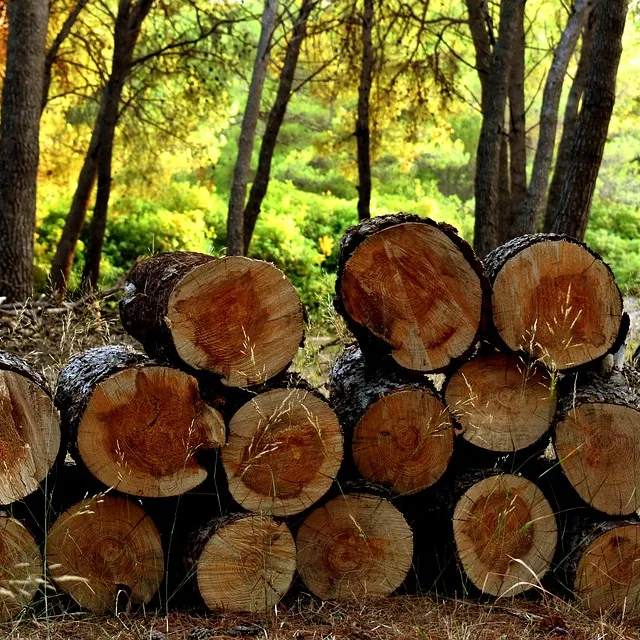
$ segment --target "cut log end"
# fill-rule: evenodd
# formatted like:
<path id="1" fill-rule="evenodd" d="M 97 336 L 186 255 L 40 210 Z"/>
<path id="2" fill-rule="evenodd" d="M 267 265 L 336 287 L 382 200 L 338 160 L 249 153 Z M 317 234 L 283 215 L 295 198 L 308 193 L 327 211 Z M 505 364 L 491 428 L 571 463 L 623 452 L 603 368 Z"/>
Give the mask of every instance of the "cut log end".
<path id="1" fill-rule="evenodd" d="M 397 589 L 404 580 L 411 566 L 413 554 L 413 539 L 411 529 L 400 512 L 387 500 L 367 494 L 352 494 L 337 497 L 312 512 L 301 525 L 296 538 L 298 571 L 310 591 L 324 600 L 351 600 L 367 596 L 376 597 L 388 595 Z"/>
<path id="2" fill-rule="evenodd" d="M 462 427 L 464 439 L 481 448 L 498 452 L 512 452 L 528 447 L 540 439 L 550 428 L 556 406 L 556 400 L 551 378 L 543 367 L 529 366 L 516 356 L 494 353 L 475 358 L 458 369 L 447 382 L 445 396 L 447 405 Z"/>
<path id="3" fill-rule="evenodd" d="M 259 395 L 243 406 L 232 418 L 229 425 L 229 443 L 222 451 L 222 462 L 228 478 L 231 495 L 242 506 L 251 511 L 281 515 L 289 515 L 301 512 L 316 502 L 330 487 L 340 467 L 343 451 L 343 438 L 336 416 L 326 403 L 303 389 L 290 388 L 273 390 Z"/>
<path id="4" fill-rule="evenodd" d="M 5 622 L 17 616 L 32 600 L 42 581 L 43 566 L 42 559 L 37 543 L 25 527 L 18 521 L 12 518 L 1 516 L 0 521 L 0 623 Z"/>
<path id="5" fill-rule="evenodd" d="M 549 568 L 556 549 L 557 539 L 557 527 L 553 511 L 539 488 L 526 479 L 512 475 L 505 474 L 487 478 L 475 484 L 462 495 L 455 507 L 453 523 L 455 546 L 464 571 L 474 585 L 484 593 L 494 596 L 513 596 L 536 586 Z"/>
<path id="6" fill-rule="evenodd" d="M 60 449 L 61 435 L 59 416 L 51 398 L 34 382 L 28 378 L 12 371 L 0 370 L 0 504 L 8 504 L 21 499 L 35 491 L 54 465 Z"/>
<path id="7" fill-rule="evenodd" d="M 294 539 L 285 524 L 263 516 L 247 516 L 235 520 L 219 528 L 206 544 L 197 563 L 197 582 L 199 591 L 207 607 L 214 611 L 218 610 L 240 612 L 265 612 L 271 610 L 288 590 L 293 580 L 296 563 L 296 551 Z"/>
<path id="8" fill-rule="evenodd" d="M 587 609 L 596 614 L 623 612 L 627 615 L 637 615 L 640 611 L 640 524 L 624 524 L 610 529 L 591 542 L 587 547 L 578 564 L 574 588 L 576 595 Z"/>
<path id="9" fill-rule="evenodd" d="M 365 479 L 390 486 L 397 494 L 410 494 L 418 492 L 434 484 L 446 470 L 453 452 L 453 425 L 450 415 L 440 400 L 427 390 L 414 390 L 392 392 L 374 403 L 361 418 L 355 428 L 352 443 L 352 455 L 358 470 Z"/>
<path id="10" fill-rule="evenodd" d="M 404 368 L 416 371 L 433 371 L 445 368 L 452 359 L 462 356 L 474 343 L 479 329 L 483 302 L 483 287 L 478 273 L 456 243 L 438 225 L 415 222 L 406 222 L 377 231 L 360 243 L 347 260 L 340 282 L 340 293 L 345 312 L 352 321 L 389 345 L 393 359 Z"/>
<path id="11" fill-rule="evenodd" d="M 168 322 L 175 347 L 180 358 L 190 366 L 220 375 L 227 386 L 244 387 L 264 382 L 284 370 L 292 360 L 302 340 L 304 332 L 303 311 L 297 292 L 281 271 L 269 263 L 236 256 L 213 260 L 191 270 L 174 288 L 168 303 Z"/>
<path id="12" fill-rule="evenodd" d="M 592 361 L 604 355 L 616 344 L 620 331 L 623 311 L 621 295 L 611 272 L 602 261 L 580 244 L 560 239 L 535 242 L 511 256 L 498 272 L 493 285 L 493 320 L 498 334 L 510 349 L 523 351 L 542 362 L 551 370 L 566 370 Z"/>
<path id="13" fill-rule="evenodd" d="M 640 411 L 628 406 L 596 402 L 588 402 L 571 409 L 557 425 L 555 439 L 555 446 L 563 471 L 582 499 L 598 510 L 611 515 L 629 515 L 640 509 Z"/>
<path id="14" fill-rule="evenodd" d="M 195 379 L 173 368 L 154 366 L 125 369 L 107 378 L 96 386 L 78 428 L 78 449 L 85 466 L 104 484 L 129 494 L 154 497 L 162 497 L 182 494 L 205 481 L 207 473 L 197 462 L 194 455 L 197 450 L 215 448 L 225 442 L 225 426 L 222 416 L 200 398 L 198 385 Z"/>
<path id="15" fill-rule="evenodd" d="M 164 563 L 160 535 L 151 518 L 137 505 L 123 498 L 102 495 L 84 501 L 74 506 L 60 516 L 49 532 L 47 547 L 47 563 L 50 574 L 57 585 L 82 607 L 94 613 L 103 613 L 126 609 L 148 603 L 156 593 L 164 575 Z"/>

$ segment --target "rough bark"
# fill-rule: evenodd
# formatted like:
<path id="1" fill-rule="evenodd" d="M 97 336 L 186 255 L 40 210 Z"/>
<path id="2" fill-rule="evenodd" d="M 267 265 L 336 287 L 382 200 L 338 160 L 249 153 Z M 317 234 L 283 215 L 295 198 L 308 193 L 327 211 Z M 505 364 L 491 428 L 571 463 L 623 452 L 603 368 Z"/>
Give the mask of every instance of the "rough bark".
<path id="1" fill-rule="evenodd" d="M 564 185 L 552 231 L 558 233 L 564 233 L 580 240 L 584 239 L 597 177 L 603 154 L 610 120 L 615 102 L 616 77 L 622 49 L 622 39 L 629 0 L 609 0 L 596 13 L 595 36 L 584 93 L 582 106 L 576 125 L 575 135 L 571 148 L 571 163 L 567 171 Z"/>
<path id="2" fill-rule="evenodd" d="M 576 73 L 567 98 L 564 115 L 562 133 L 558 149 L 545 212 L 544 227 L 544 232 L 550 232 L 553 226 L 566 174 L 571 161 L 571 150 L 579 111 L 580 101 L 584 92 L 595 31 L 594 27 L 596 10 L 592 8 L 583 31 L 580 56 Z"/>
<path id="3" fill-rule="evenodd" d="M 244 217 L 245 199 L 255 135 L 264 83 L 268 68 L 270 44 L 277 17 L 278 0 L 265 0 L 265 4 L 261 24 L 261 31 L 244 113 L 242 122 L 237 155 L 230 196 L 227 225 L 227 255 L 244 255 Z"/>
<path id="4" fill-rule="evenodd" d="M 504 126 L 500 142 L 499 169 L 498 201 L 497 205 L 498 217 L 498 241 L 501 245 L 508 236 L 512 220 L 510 216 L 512 197 L 509 150 L 509 137 Z"/>
<path id="5" fill-rule="evenodd" d="M 277 95 L 269 113 L 261 143 L 258 165 L 244 213 L 244 250 L 246 255 L 248 250 L 257 219 L 261 209 L 261 205 L 267 191 L 272 161 L 280 129 L 291 97 L 296 68 L 302 43 L 306 35 L 307 23 L 309 16 L 315 5 L 317 0 L 303 0 L 298 17 L 294 25 L 287 48 L 279 81 Z"/>
<path id="6" fill-rule="evenodd" d="M 483 0 L 466 0 L 468 15 L 468 21 L 471 33 L 475 51 L 475 63 L 481 86 L 481 98 L 480 105 L 483 112 L 488 99 L 486 95 L 488 78 L 492 60 L 492 43 L 493 35 L 489 30 L 489 17 L 487 11 L 487 3 Z"/>
<path id="7" fill-rule="evenodd" d="M 372 39 L 372 34 L 374 22 L 374 0 L 364 0 L 364 10 L 362 18 L 362 52 L 360 81 L 358 91 L 358 105 L 355 134 L 357 143 L 358 184 L 358 217 L 360 221 L 370 218 L 370 205 L 372 185 L 371 180 L 370 135 L 370 98 L 374 60 L 374 53 Z"/>
<path id="8" fill-rule="evenodd" d="M 502 1 L 501 6 L 499 32 L 486 82 L 485 101 L 483 105 L 483 117 L 476 157 L 474 247 L 478 256 L 483 257 L 498 245 L 498 235 L 499 217 L 497 208 L 498 200 L 500 145 L 507 97 L 508 81 L 515 22 L 524 0 Z"/>
<path id="9" fill-rule="evenodd" d="M 546 194 L 555 145 L 559 106 L 565 77 L 570 60 L 584 25 L 595 0 L 577 0 L 570 15 L 553 57 L 545 85 L 541 110 L 538 142 L 530 181 L 526 198 L 516 217 L 514 227 L 514 236 L 536 233 Z"/>
<path id="10" fill-rule="evenodd" d="M 11 301 L 24 301 L 32 294 L 33 242 L 35 224 L 37 177 L 39 154 L 39 128 L 44 74 L 45 46 L 48 18 L 48 3 L 38 0 L 10 0 L 7 5 L 9 23 L 6 65 L 2 93 L 2 108 L 0 128 L 0 295 Z"/>

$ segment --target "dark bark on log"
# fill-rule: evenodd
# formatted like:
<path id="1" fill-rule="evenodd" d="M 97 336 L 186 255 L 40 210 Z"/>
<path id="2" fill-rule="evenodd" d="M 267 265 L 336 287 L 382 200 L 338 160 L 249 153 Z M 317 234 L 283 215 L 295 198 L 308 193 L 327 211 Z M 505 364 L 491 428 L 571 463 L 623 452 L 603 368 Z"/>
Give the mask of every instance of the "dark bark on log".
<path id="1" fill-rule="evenodd" d="M 23 376 L 30 380 L 40 387 L 48 396 L 53 397 L 48 384 L 42 375 L 21 358 L 9 352 L 0 349 L 0 371 L 10 371 Z"/>

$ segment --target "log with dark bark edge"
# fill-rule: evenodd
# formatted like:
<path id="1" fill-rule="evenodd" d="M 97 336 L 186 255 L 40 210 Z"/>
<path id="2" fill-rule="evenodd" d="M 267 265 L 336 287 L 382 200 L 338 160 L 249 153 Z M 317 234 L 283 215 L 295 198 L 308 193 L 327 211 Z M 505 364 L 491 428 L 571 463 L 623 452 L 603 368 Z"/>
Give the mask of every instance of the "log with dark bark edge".
<path id="1" fill-rule="evenodd" d="M 240 612 L 265 612 L 273 609 L 291 586 L 296 569 L 296 549 L 294 540 L 286 524 L 262 515 L 239 514 L 215 519 L 201 526 L 192 533 L 185 549 L 185 564 L 189 575 L 196 580 L 198 590 L 208 609 Z"/>
<path id="2" fill-rule="evenodd" d="M 171 367 L 158 365 L 130 347 L 118 345 L 94 348 L 73 357 L 60 374 L 55 401 L 70 432 L 70 451 L 76 462 L 83 465 L 105 485 L 133 495 L 159 497 L 181 494 L 202 483 L 208 474 L 198 463 L 194 455 L 199 450 L 216 448 L 225 442 L 225 427 L 221 414 L 201 399 L 197 382 L 194 378 Z"/>
<path id="3" fill-rule="evenodd" d="M 554 440 L 555 450 L 564 473 L 582 499 L 597 510 L 615 516 L 628 515 L 640 509 L 640 373 L 629 366 L 607 378 L 603 378 L 593 373 L 568 378 L 563 385 L 566 389 L 559 397 L 559 414 Z"/>
<path id="4" fill-rule="evenodd" d="M 126 498 L 102 494 L 76 504 L 61 515 L 53 525 L 49 533 L 46 550 L 48 570 L 56 585 L 82 607 L 94 613 L 119 612 L 149 603 L 156 594 L 164 574 L 163 552 L 159 533 L 152 520 L 141 507 Z"/>
<path id="5" fill-rule="evenodd" d="M 388 595 L 397 589 L 405 579 L 411 567 L 413 554 L 413 537 L 411 529 L 402 515 L 388 500 L 370 493 L 359 492 L 340 495 L 317 507 L 308 515 L 298 530 L 296 535 L 297 557 L 297 569 L 308 589 L 323 600 L 352 600 L 367 596 L 376 597 Z"/>
<path id="6" fill-rule="evenodd" d="M 467 354 L 476 342 L 480 333 L 483 308 L 488 299 L 489 286 L 481 264 L 468 244 L 458 236 L 453 227 L 411 214 L 399 214 L 377 217 L 350 228 L 342 239 L 337 281 L 335 306 L 359 341 L 366 357 L 379 358 L 387 352 L 395 363 L 406 369 L 419 372 L 443 371 L 452 361 Z"/>
<path id="7" fill-rule="evenodd" d="M 419 492 L 435 483 L 446 470 L 453 452 L 454 433 L 452 419 L 429 380 L 425 377 L 419 379 L 366 362 L 359 348 L 353 346 L 347 348 L 337 359 L 331 373 L 331 403 L 345 432 L 345 453 L 351 458 L 358 473 L 365 479 L 390 486 L 396 494 L 404 495 Z"/>
<path id="8" fill-rule="evenodd" d="M 227 386 L 238 387 L 251 386 L 265 381 L 283 371 L 291 362 L 304 336 L 304 313 L 298 294 L 282 272 L 270 263 L 237 256 L 219 258 L 197 253 L 178 252 L 157 255 L 143 261 L 132 270 L 119 307 L 124 329 L 142 343 L 150 356 L 217 374 Z"/>
<path id="9" fill-rule="evenodd" d="M 61 432 L 59 416 L 45 380 L 23 360 L 5 351 L 0 350 L 0 469 L 0 504 L 8 504 L 32 494 L 49 473 L 61 454 Z"/>
<path id="10" fill-rule="evenodd" d="M 623 309 L 622 297 L 610 268 L 587 246 L 567 236 L 551 234 L 536 234 L 515 238 L 490 253 L 485 260 L 485 267 L 493 286 L 492 303 L 492 317 L 497 345 L 525 353 L 543 362 L 549 369 L 562 371 L 579 367 L 617 350 L 624 340 L 628 325 Z"/>
<path id="11" fill-rule="evenodd" d="M 337 418 L 327 403 L 305 388 L 292 387 L 269 390 L 256 396 L 238 410 L 229 423 L 229 442 L 222 450 L 222 463 L 227 475 L 231 495 L 246 510 L 283 516 L 299 513 L 312 505 L 328 491 L 339 470 L 343 456 L 343 437 Z"/>
<path id="12" fill-rule="evenodd" d="M 544 440 L 551 427 L 556 407 L 555 383 L 542 364 L 535 365 L 516 355 L 491 352 L 480 354 L 465 363 L 448 377 L 444 387 L 444 394 L 446 405 L 462 428 L 462 436 L 464 440 L 482 449 L 505 454 L 525 449 L 539 442 L 543 451 L 549 439 Z"/>
<path id="13" fill-rule="evenodd" d="M 17 616 L 32 600 L 36 592 L 43 582 L 43 568 L 42 557 L 38 546 L 31 534 L 22 523 L 11 517 L 5 512 L 0 512 L 0 623 L 5 622 Z"/>
<path id="14" fill-rule="evenodd" d="M 456 552 L 462 569 L 473 585 L 484 594 L 495 596 L 514 596 L 537 586 L 550 567 L 556 550 L 557 540 L 557 525 L 554 512 L 540 489 L 533 483 L 523 477 L 510 474 L 497 474 L 477 481 L 478 475 L 473 473 L 457 480 L 457 491 L 466 485 L 455 506 L 453 514 L 453 530 Z"/>

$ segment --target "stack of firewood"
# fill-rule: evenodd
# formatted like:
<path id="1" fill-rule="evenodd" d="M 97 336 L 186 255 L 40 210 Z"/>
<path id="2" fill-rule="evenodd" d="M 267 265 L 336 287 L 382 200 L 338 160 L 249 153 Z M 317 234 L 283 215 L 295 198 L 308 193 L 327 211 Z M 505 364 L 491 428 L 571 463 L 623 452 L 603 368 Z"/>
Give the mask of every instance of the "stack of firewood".
<path id="1" fill-rule="evenodd" d="M 0 481 L 0 504 L 25 504 L 34 493 L 46 496 L 47 522 L 41 523 L 45 571 L 37 542 L 19 520 L 7 514 L 1 520 L 0 618 L 12 618 L 48 580 L 81 606 L 93 612 L 117 611 L 153 602 L 164 580 L 163 596 L 194 586 L 211 610 L 265 611 L 291 590 L 296 572 L 307 589 L 324 600 L 387 595 L 400 588 L 515 596 L 550 579 L 574 591 L 591 610 L 640 609 L 640 525 L 634 519 L 640 504 L 640 403 L 636 371 L 616 368 L 611 354 L 618 352 L 627 334 L 621 294 L 608 267 L 584 245 L 566 237 L 541 235 L 519 238 L 494 251 L 482 264 L 452 227 L 410 215 L 379 217 L 350 229 L 342 241 L 335 305 L 358 341 L 335 361 L 328 400 L 288 368 L 304 338 L 304 312 L 294 287 L 274 265 L 241 257 L 216 258 L 194 253 L 161 254 L 141 262 L 131 271 L 120 308 L 124 328 L 143 345 L 146 355 L 126 346 L 104 346 L 74 356 L 62 370 L 53 398 L 41 377 L 16 357 L 0 353 L 0 456 L 6 469 Z"/>

